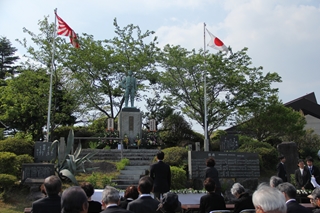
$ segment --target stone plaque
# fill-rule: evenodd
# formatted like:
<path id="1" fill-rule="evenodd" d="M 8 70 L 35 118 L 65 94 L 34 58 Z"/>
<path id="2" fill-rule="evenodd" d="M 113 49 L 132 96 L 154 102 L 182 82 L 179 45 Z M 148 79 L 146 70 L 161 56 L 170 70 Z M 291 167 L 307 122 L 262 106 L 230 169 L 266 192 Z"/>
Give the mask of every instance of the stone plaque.
<path id="1" fill-rule="evenodd" d="M 32 179 L 43 179 L 47 178 L 47 177 L 55 174 L 54 165 L 55 164 L 45 163 L 30 163 L 26 164 L 22 164 L 22 182 L 29 178 Z"/>
<path id="2" fill-rule="evenodd" d="M 34 158 L 35 162 L 50 161 L 55 159 L 56 157 L 56 146 L 51 149 L 51 146 L 52 142 L 35 142 L 34 154 Z"/>
<path id="3" fill-rule="evenodd" d="M 129 131 L 133 131 L 134 129 L 134 117 L 133 116 L 129 116 Z"/>
<path id="4" fill-rule="evenodd" d="M 222 137 L 221 135 L 220 142 L 220 150 L 221 152 L 226 151 L 234 150 L 238 149 L 239 145 L 238 146 L 239 142 L 239 137 L 236 135 L 223 135 Z"/>
<path id="5" fill-rule="evenodd" d="M 191 151 L 188 151 L 188 161 L 189 179 L 200 179 L 204 180 L 205 175 L 206 161 L 207 158 L 212 157 L 215 159 L 216 163 L 215 168 L 218 170 L 220 178 L 255 178 L 260 176 L 259 158 L 257 153 L 253 153 L 219 152 L 209 152 L 199 151 L 195 152 Z"/>

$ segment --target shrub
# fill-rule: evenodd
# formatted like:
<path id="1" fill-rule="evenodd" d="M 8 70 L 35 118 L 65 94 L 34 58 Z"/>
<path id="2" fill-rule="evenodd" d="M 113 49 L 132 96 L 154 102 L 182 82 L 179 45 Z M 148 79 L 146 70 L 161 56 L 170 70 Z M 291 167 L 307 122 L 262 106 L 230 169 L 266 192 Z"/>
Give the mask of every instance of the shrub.
<path id="1" fill-rule="evenodd" d="M 27 154 L 31 156 L 33 156 L 34 142 L 24 139 L 11 138 L 7 138 L 7 139 L 0 141 L 0 152 L 11 152 L 17 155 Z"/>
<path id="2" fill-rule="evenodd" d="M 2 174 L 7 174 L 16 175 L 18 171 L 17 161 L 16 156 L 16 154 L 9 152 L 0 152 L 0 170 Z"/>
<path id="3" fill-rule="evenodd" d="M 0 188 L 4 189 L 5 190 L 9 189 L 14 185 L 17 180 L 18 179 L 14 176 L 9 174 L 0 174 Z"/>
<path id="4" fill-rule="evenodd" d="M 278 161 L 278 157 L 276 148 L 265 142 L 260 142 L 256 140 L 246 137 L 241 139 L 246 139 L 240 143 L 242 143 L 242 144 L 237 151 L 242 152 L 257 153 L 259 156 L 260 168 L 263 169 L 270 169 L 274 170 L 275 167 Z"/>
<path id="5" fill-rule="evenodd" d="M 125 158 L 124 158 L 122 159 L 121 160 L 121 161 L 116 163 L 116 167 L 118 171 L 121 170 L 122 170 L 126 167 L 125 166 L 129 164 L 129 159 Z"/>
<path id="6" fill-rule="evenodd" d="M 34 158 L 33 157 L 26 154 L 22 154 L 24 155 L 20 155 L 16 156 L 18 170 L 17 177 L 20 177 L 21 175 L 22 164 L 25 163 L 32 163 L 34 162 Z"/>
<path id="7" fill-rule="evenodd" d="M 164 153 L 165 154 L 164 159 L 163 161 L 171 166 L 184 167 L 187 165 L 188 152 L 187 149 L 186 149 L 182 147 L 170 147 L 172 148 L 167 148 L 162 150 Z"/>
<path id="8" fill-rule="evenodd" d="M 98 188 L 98 187 L 97 183 L 99 178 L 96 172 L 95 174 L 94 172 L 88 177 L 87 177 L 86 181 L 90 183 L 91 183 L 94 188 Z"/>
<path id="9" fill-rule="evenodd" d="M 171 171 L 171 189 L 175 190 L 178 189 L 182 189 L 186 187 L 186 185 L 187 179 L 185 170 L 184 170 L 181 168 L 174 166 L 172 166 L 170 167 Z"/>

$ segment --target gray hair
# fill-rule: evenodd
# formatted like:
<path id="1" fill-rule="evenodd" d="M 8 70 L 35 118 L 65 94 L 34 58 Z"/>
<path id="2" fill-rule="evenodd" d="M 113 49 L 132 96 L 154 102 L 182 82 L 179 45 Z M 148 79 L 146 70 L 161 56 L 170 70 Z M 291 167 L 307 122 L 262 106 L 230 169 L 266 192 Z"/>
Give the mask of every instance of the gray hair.
<path id="1" fill-rule="evenodd" d="M 269 186 L 260 186 L 253 194 L 252 200 L 255 207 L 255 208 L 260 207 L 264 212 L 269 213 L 286 213 L 287 207 L 286 208 L 286 203 L 284 195 L 277 189 Z"/>
<path id="2" fill-rule="evenodd" d="M 104 190 L 103 189 L 102 198 L 102 202 L 104 202 L 106 204 L 116 203 L 117 204 L 120 198 L 119 193 L 119 191 L 113 187 L 109 186 L 106 186 Z"/>
<path id="3" fill-rule="evenodd" d="M 297 193 L 296 189 L 291 183 L 285 182 L 280 184 L 277 187 L 278 190 L 284 193 L 291 199 L 295 199 L 296 197 L 296 193 Z"/>
<path id="4" fill-rule="evenodd" d="M 234 183 L 231 189 L 230 190 L 232 194 L 233 195 L 235 196 L 236 194 L 240 194 L 239 195 L 245 192 L 245 188 L 239 183 Z"/>
<path id="5" fill-rule="evenodd" d="M 274 176 L 273 175 L 270 179 L 270 183 L 269 183 L 271 187 L 276 187 L 280 184 L 284 182 L 283 181 L 280 177 Z"/>

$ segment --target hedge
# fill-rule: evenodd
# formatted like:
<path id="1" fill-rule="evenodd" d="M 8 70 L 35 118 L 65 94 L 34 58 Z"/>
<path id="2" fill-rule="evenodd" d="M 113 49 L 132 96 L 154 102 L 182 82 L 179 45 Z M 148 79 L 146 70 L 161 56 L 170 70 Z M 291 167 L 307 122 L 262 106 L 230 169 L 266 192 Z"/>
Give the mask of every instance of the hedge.
<path id="1" fill-rule="evenodd" d="M 26 139 L 8 138 L 4 140 L 1 140 L 0 143 L 0 152 L 9 152 L 13 153 L 17 155 L 27 154 L 31 156 L 33 156 L 34 144 L 34 142 L 26 140 Z"/>

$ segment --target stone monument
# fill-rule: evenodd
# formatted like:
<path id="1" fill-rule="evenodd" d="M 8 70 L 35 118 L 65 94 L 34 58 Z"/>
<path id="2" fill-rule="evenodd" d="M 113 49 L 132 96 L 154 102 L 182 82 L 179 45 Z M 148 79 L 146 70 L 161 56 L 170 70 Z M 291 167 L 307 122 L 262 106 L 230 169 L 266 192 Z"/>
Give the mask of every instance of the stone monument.
<path id="1" fill-rule="evenodd" d="M 137 138 L 141 139 L 142 135 L 142 116 L 140 110 L 135 107 L 134 106 L 134 100 L 137 89 L 137 85 L 135 77 L 133 77 L 133 75 L 132 71 L 129 71 L 127 76 L 121 81 L 121 87 L 125 89 L 124 97 L 125 99 L 125 106 L 121 111 L 119 115 L 119 136 L 123 139 L 128 139 L 127 144 L 124 140 L 124 144 L 123 145 L 128 147 L 134 145 L 135 141 Z M 129 95 L 130 99 L 131 107 L 128 107 Z"/>

